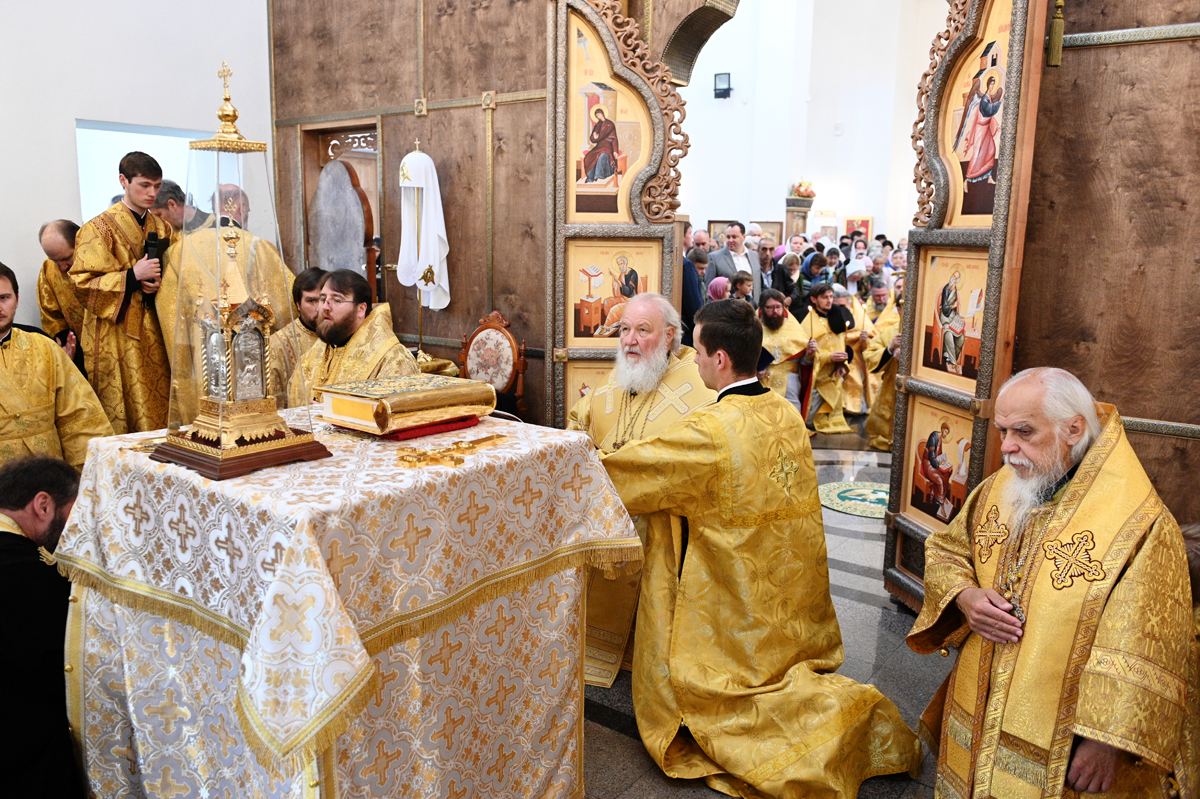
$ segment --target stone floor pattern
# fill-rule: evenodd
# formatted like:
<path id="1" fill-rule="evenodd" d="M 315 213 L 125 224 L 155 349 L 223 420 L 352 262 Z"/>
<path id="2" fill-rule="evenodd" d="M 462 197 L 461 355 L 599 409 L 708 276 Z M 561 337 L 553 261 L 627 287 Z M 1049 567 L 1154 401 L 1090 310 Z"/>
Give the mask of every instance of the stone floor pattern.
<path id="1" fill-rule="evenodd" d="M 838 673 L 875 685 L 898 706 L 906 722 L 915 730 L 919 716 L 951 667 L 952 659 L 915 654 L 903 642 L 916 616 L 905 607 L 892 601 L 883 586 L 884 521 L 848 515 L 823 508 L 832 593 L 843 637 L 845 661 Z M 723 795 L 707 788 L 702 780 L 676 780 L 665 777 L 645 752 L 637 733 L 633 712 L 629 672 L 623 672 L 610 690 L 587 686 L 585 706 L 585 799 L 717 799 Z M 849 434 L 844 436 L 817 436 L 813 441 L 819 483 L 846 481 L 889 483 L 890 454 L 865 451 L 861 437 Z M 919 779 L 902 776 L 873 778 L 863 783 L 858 799 L 924 799 L 932 797 L 937 758 L 927 753 Z"/>

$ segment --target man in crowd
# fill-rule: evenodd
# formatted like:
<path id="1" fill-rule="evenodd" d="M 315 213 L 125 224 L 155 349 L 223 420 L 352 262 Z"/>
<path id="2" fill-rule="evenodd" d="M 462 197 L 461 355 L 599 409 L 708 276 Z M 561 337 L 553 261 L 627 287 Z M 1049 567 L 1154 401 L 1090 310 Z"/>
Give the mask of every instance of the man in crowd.
<path id="1" fill-rule="evenodd" d="M 865 430 L 872 448 L 890 452 L 893 445 L 893 432 L 896 398 L 895 378 L 898 372 L 898 361 L 902 340 L 898 322 L 877 330 L 877 334 L 864 351 L 863 360 L 869 375 L 877 380 L 871 381 L 872 399 Z"/>
<path id="2" fill-rule="evenodd" d="M 691 346 L 693 342 L 693 319 L 695 311 L 704 304 L 704 289 L 701 278 L 697 273 L 695 264 L 687 255 L 693 248 L 692 225 L 688 222 L 684 222 L 683 250 L 684 254 L 681 275 L 681 310 L 682 340 L 684 345 Z"/>
<path id="3" fill-rule="evenodd" d="M 170 225 L 149 212 L 161 184 L 162 170 L 152 157 L 137 151 L 127 154 L 119 164 L 119 180 L 125 192 L 121 200 L 83 226 L 77 234 L 75 260 L 68 273 L 85 310 L 79 344 L 83 347 L 88 377 L 117 435 L 166 427 L 169 397 L 170 369 L 162 333 L 154 307 L 154 297 L 161 285 L 162 265 L 159 258 L 152 258 L 145 252 L 147 239 L 154 237 L 165 244 L 171 235 Z"/>
<path id="4" fill-rule="evenodd" d="M 113 435 L 112 428 L 91 386 L 71 362 L 62 348 L 46 335 L 17 328 L 13 322 L 19 302 L 19 288 L 16 276 L 8 266 L 0 264 L 0 463 L 31 454 L 42 454 L 64 459 L 80 469 L 86 458 L 88 442 L 94 437 Z"/>
<path id="5" fill-rule="evenodd" d="M 705 277 L 706 286 L 717 276 L 727 277 L 731 282 L 739 271 L 748 272 L 752 277 L 752 289 L 749 296 L 752 302 L 757 303 L 762 286 L 760 272 L 751 255 L 744 245 L 744 226 L 739 222 L 734 222 L 725 229 L 725 247 L 712 253 Z"/>
<path id="6" fill-rule="evenodd" d="M 178 241 L 183 231 L 192 231 L 203 227 L 211 222 L 213 215 L 202 212 L 189 203 L 183 190 L 176 182 L 164 179 L 151 210 L 155 215 L 169 223 L 173 229 L 172 242 Z"/>
<path id="7" fill-rule="evenodd" d="M 868 277 L 870 288 L 870 301 L 867 307 L 868 315 L 877 329 L 900 322 L 900 316 L 891 293 L 886 283 L 881 280 L 872 280 Z"/>
<path id="8" fill-rule="evenodd" d="M 320 312 L 320 284 L 327 271 L 316 267 L 305 270 L 295 277 L 292 287 L 292 296 L 295 307 L 295 317 L 292 322 L 271 336 L 270 343 L 272 358 L 272 384 L 282 405 L 286 407 L 287 387 L 298 363 L 318 340 L 317 325 Z"/>
<path id="9" fill-rule="evenodd" d="M 693 247 L 708 251 L 709 239 L 708 232 L 703 229 L 696 229 L 693 234 Z"/>
<path id="10" fill-rule="evenodd" d="M 602 457 L 609 475 L 631 514 L 666 514 L 678 520 L 679 535 L 648 534 L 634 655 L 633 688 L 638 729 L 647 751 L 668 777 L 705 779 L 709 786 L 731 796 L 853 796 L 866 775 L 907 772 L 920 763 L 920 746 L 893 704 L 876 689 L 830 673 L 843 662 L 841 636 L 831 599 L 815 469 L 803 422 L 786 400 L 759 383 L 755 373 L 762 347 L 761 326 L 749 304 L 727 300 L 707 304 L 697 315 L 697 366 L 704 383 L 719 394 L 717 402 L 695 410 L 654 437 L 635 442 Z"/>
<path id="11" fill-rule="evenodd" d="M 807 410 L 805 402 L 808 397 L 812 373 L 811 367 L 817 346 L 806 334 L 787 307 L 787 298 L 781 291 L 774 289 L 765 289 L 759 302 L 759 316 L 763 329 L 763 347 L 774 359 L 766 371 L 766 386 L 785 398 L 804 416 Z"/>
<path id="12" fill-rule="evenodd" d="M 794 234 L 788 240 L 788 252 L 794 253 L 803 260 L 803 255 L 805 250 L 808 246 L 808 242 L 805 236 L 798 234 Z"/>
<path id="13" fill-rule="evenodd" d="M 370 286 L 362 275 L 350 270 L 335 270 L 324 275 L 319 286 L 320 315 L 317 324 L 318 340 L 300 360 L 300 367 L 294 370 L 288 388 L 288 407 L 302 406 L 317 399 L 318 388 L 327 385 L 419 373 L 415 358 L 393 333 L 390 306 L 386 303 L 377 304 L 373 310 Z"/>
<path id="14" fill-rule="evenodd" d="M 64 461 L 44 456 L 28 456 L 0 465 L 0 594 L 7 608 L 0 630 L 0 644 L 6 652 L 0 670 L 6 684 L 13 687 L 5 703 L 8 725 L 7 745 L 0 749 L 0 767 L 5 773 L 4 795 L 15 797 L 85 798 L 88 790 L 76 760 L 67 711 L 64 671 L 64 647 L 71 585 L 43 555 L 54 551 L 78 492 L 79 473 Z M 47 339 L 50 348 L 59 349 Z"/>
<path id="15" fill-rule="evenodd" d="M 177 240 L 169 249 L 155 306 L 169 360 L 173 368 L 179 359 L 193 358 L 193 375 L 201 375 L 204 349 L 201 343 L 203 333 L 199 317 L 209 312 L 211 305 L 195 306 L 196 298 L 212 299 L 223 295 L 234 308 L 250 297 L 269 306 L 276 318 L 271 333 L 285 326 L 293 314 L 291 285 L 294 278 L 274 245 L 245 229 L 250 209 L 247 194 L 236 184 L 221 184 L 213 201 L 220 209 L 218 225 L 187 231 L 187 241 Z M 176 379 L 171 421 L 190 424 L 197 414 L 199 398 L 196 382 Z M 274 386 L 273 390 L 283 396 L 287 386 Z M 236 261 L 228 260 L 229 249 L 234 251 Z"/>
<path id="16" fill-rule="evenodd" d="M 871 266 L 867 276 L 869 280 L 876 281 L 882 280 L 889 288 L 891 287 L 893 270 L 887 264 L 887 257 L 881 253 L 871 256 Z"/>
<path id="17" fill-rule="evenodd" d="M 43 225 L 39 231 L 39 241 L 46 258 L 37 279 L 37 296 L 43 332 L 57 340 L 72 361 L 86 375 L 83 359 L 83 351 L 79 344 L 79 337 L 82 329 L 84 312 L 68 273 L 74 262 L 76 236 L 80 227 L 70 220 L 60 219 Z"/>
<path id="18" fill-rule="evenodd" d="M 774 242 L 769 239 L 764 239 L 758 253 L 759 265 L 763 290 L 774 289 L 783 293 L 785 297 L 790 297 L 794 290 L 794 283 L 788 270 L 773 260 Z"/>
<path id="19" fill-rule="evenodd" d="M 1006 465 L 975 488 L 952 523 L 926 541 L 925 604 L 907 640 L 912 649 L 925 654 L 950 646 L 960 648 L 956 666 L 922 720 L 940 743 L 938 785 L 944 796 L 1059 797 L 1070 791 L 1125 797 L 1165 796 L 1166 777 L 1179 759 L 1189 649 L 1195 633 L 1184 544 L 1177 524 L 1158 496 L 1125 435 L 1121 419 L 1112 405 L 1098 405 L 1077 377 L 1057 368 L 1034 368 L 1015 374 L 997 394 L 994 416 Z"/>
<path id="20" fill-rule="evenodd" d="M 569 412 L 567 429 L 585 431 L 601 453 L 614 452 L 629 443 L 655 436 L 686 414 L 715 400 L 715 393 L 704 385 L 695 364 L 695 350 L 680 344 L 680 316 L 663 296 L 646 292 L 631 300 L 621 321 L 620 340 L 615 366 L 606 382 L 579 400 Z M 611 579 L 597 574 L 589 583 L 587 599 L 587 632 L 584 679 L 591 684 L 611 686 L 619 665 L 632 653 L 627 649 L 637 604 L 640 573 Z M 672 517 L 665 514 L 646 514 L 634 520 L 644 542 L 650 535 L 672 537 Z"/>
<path id="21" fill-rule="evenodd" d="M 702 294 L 707 285 L 704 281 L 704 277 L 709 263 L 709 253 L 699 246 L 694 246 L 688 255 L 695 268 L 699 282 L 702 288 Z"/>
<path id="22" fill-rule="evenodd" d="M 853 432 L 845 421 L 843 409 L 843 384 L 853 352 L 845 343 L 845 333 L 852 321 L 850 313 L 840 306 L 833 305 L 833 289 L 830 283 L 817 283 L 809 294 L 809 312 L 800 323 L 808 341 L 816 344 L 813 360 L 813 388 L 817 395 L 812 420 L 816 432 L 829 434 Z"/>
<path id="23" fill-rule="evenodd" d="M 837 247 L 827 246 L 821 254 L 826 259 L 826 267 L 829 271 L 835 282 L 845 284 L 846 280 L 845 269 L 845 264 L 842 258 L 842 253 Z"/>

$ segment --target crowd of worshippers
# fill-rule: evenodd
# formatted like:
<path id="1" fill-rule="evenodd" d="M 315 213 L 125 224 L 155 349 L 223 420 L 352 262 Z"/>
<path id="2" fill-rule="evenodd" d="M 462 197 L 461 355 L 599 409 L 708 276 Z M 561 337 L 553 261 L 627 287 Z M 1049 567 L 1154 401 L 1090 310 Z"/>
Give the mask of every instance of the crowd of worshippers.
<path id="1" fill-rule="evenodd" d="M 907 241 L 902 238 L 897 247 L 882 233 L 870 241 L 860 229 L 846 235 L 836 244 L 828 238 L 797 234 L 778 244 L 757 225 L 733 222 L 717 238 L 685 224 L 681 316 L 684 344 L 693 344 L 694 313 L 704 304 L 728 298 L 744 300 L 758 309 L 772 362 L 763 369 L 761 378 L 790 401 L 802 414 L 813 433 L 853 433 L 846 417 L 869 415 L 864 426 L 873 449 L 891 450 L 895 395 L 893 383 L 902 337 L 898 336 L 903 308 Z"/>

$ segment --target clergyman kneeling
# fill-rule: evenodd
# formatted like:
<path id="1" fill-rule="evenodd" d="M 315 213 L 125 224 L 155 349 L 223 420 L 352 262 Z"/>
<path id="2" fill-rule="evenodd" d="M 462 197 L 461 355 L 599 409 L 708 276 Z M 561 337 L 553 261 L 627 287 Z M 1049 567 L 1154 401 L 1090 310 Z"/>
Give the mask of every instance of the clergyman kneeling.
<path id="1" fill-rule="evenodd" d="M 853 797 L 866 776 L 914 771 L 921 761 L 921 746 L 893 703 L 876 689 L 833 673 L 844 661 L 841 635 L 830 593 L 825 542 L 815 469 L 804 421 L 786 399 L 759 383 L 756 372 L 762 348 L 762 328 L 751 303 L 730 299 L 709 303 L 696 313 L 696 365 L 706 386 L 719 392 L 717 402 L 696 409 L 658 434 L 604 455 L 603 462 L 629 513 L 679 517 L 679 523 L 649 525 L 634 648 L 633 691 L 636 718 L 643 743 L 659 767 L 672 778 L 704 778 L 710 787 L 732 796 L 804 796 Z"/>

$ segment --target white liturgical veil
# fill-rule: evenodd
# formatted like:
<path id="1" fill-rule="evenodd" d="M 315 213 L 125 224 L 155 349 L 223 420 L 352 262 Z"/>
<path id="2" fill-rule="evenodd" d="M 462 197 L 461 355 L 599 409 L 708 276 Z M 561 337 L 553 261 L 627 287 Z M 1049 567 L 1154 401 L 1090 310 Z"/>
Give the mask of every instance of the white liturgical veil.
<path id="1" fill-rule="evenodd" d="M 401 189 L 401 244 L 397 268 L 397 276 L 402 286 L 419 286 L 422 305 L 435 310 L 445 308 L 450 300 L 446 260 L 449 250 L 445 227 L 439 183 L 433 160 L 426 153 L 414 151 L 405 156 L 401 164 L 399 177 Z M 432 270 L 433 282 L 422 279 L 428 269 Z"/>

